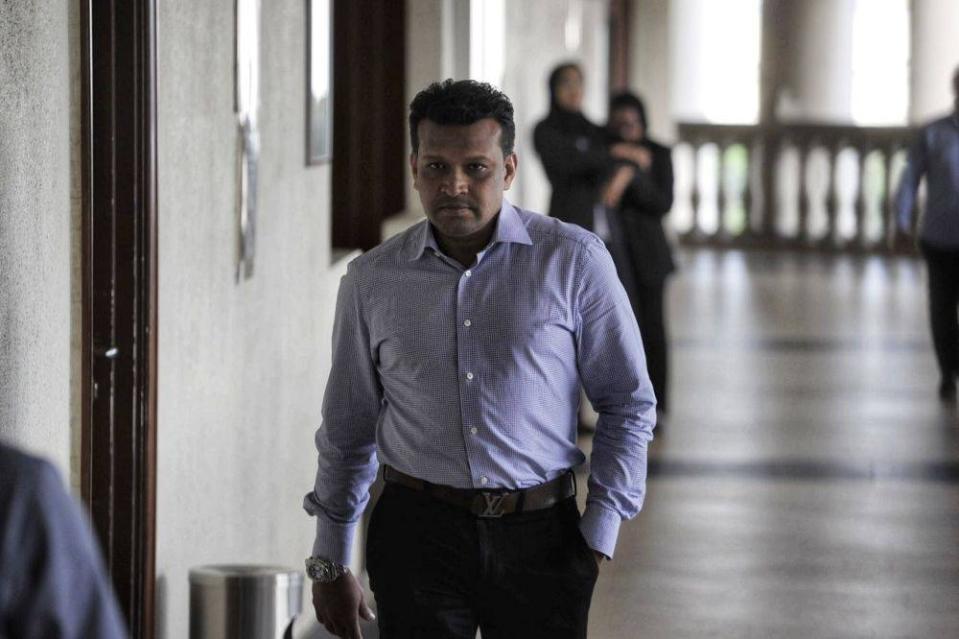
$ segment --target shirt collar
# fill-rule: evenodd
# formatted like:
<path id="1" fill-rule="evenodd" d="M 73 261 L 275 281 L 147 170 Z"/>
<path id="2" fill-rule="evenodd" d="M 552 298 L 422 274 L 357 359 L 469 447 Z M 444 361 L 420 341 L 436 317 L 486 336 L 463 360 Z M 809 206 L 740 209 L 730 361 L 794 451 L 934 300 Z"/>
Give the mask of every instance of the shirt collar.
<path id="1" fill-rule="evenodd" d="M 503 198 L 492 241 L 489 246 L 509 242 L 526 245 L 533 244 L 522 219 L 516 209 L 507 199 Z M 414 261 L 420 258 L 428 248 L 439 252 L 440 248 L 435 239 L 430 223 L 427 219 L 415 230 L 411 240 L 409 256 L 409 261 Z"/>

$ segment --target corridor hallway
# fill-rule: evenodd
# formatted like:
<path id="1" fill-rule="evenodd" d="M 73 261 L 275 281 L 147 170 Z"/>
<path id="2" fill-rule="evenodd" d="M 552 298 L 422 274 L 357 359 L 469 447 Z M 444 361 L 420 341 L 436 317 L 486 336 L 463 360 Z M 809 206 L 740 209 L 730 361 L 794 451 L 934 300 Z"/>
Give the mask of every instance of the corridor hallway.
<path id="1" fill-rule="evenodd" d="M 938 376 L 928 336 L 923 269 L 917 260 L 710 251 L 703 249 L 683 252 L 681 270 L 670 285 L 673 414 L 651 448 L 647 503 L 638 519 L 623 526 L 615 561 L 604 564 L 594 597 L 589 636 L 596 639 L 903 637 L 959 637 L 959 427 L 955 410 L 942 407 L 936 396 Z"/>

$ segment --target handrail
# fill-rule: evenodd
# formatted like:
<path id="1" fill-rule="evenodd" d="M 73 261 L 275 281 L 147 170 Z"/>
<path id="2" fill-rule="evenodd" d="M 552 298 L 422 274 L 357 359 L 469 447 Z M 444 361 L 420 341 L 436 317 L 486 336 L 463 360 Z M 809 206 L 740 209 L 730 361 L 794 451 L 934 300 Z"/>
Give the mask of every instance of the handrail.
<path id="1" fill-rule="evenodd" d="M 767 125 L 727 125 L 696 123 L 679 123 L 679 142 L 674 150 L 677 190 L 674 211 L 680 237 L 684 243 L 743 247 L 758 246 L 875 253 L 904 253 L 911 245 L 896 228 L 893 196 L 914 130 L 907 127 L 868 127 L 807 123 Z"/>

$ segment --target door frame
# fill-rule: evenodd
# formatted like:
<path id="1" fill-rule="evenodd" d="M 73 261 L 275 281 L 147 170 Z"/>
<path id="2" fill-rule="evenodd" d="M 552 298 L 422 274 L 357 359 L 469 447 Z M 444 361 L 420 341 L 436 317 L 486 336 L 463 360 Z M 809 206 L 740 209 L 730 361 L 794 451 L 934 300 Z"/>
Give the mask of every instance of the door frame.
<path id="1" fill-rule="evenodd" d="M 134 637 L 151 638 L 154 634 L 157 339 L 157 219 L 156 0 L 81 0 L 82 161 L 81 304 L 81 494 L 88 507 L 118 599 Z"/>
<path id="2" fill-rule="evenodd" d="M 406 70 L 407 0 L 351 0 L 332 3 L 333 20 L 333 128 L 331 236 L 334 249 L 371 249 L 382 241 L 382 224 L 385 219 L 403 211 L 406 201 L 407 168 L 406 147 Z"/>

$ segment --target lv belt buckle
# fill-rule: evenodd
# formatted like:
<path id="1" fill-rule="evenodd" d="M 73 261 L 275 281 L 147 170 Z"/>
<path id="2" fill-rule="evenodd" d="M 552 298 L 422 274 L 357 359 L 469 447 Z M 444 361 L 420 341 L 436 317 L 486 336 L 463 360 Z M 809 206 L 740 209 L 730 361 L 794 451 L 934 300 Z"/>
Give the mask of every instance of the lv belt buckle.
<path id="1" fill-rule="evenodd" d="M 504 510 L 506 495 L 485 492 L 480 494 L 483 497 L 485 504 L 484 510 L 478 516 L 482 518 L 500 518 L 505 514 Z"/>

